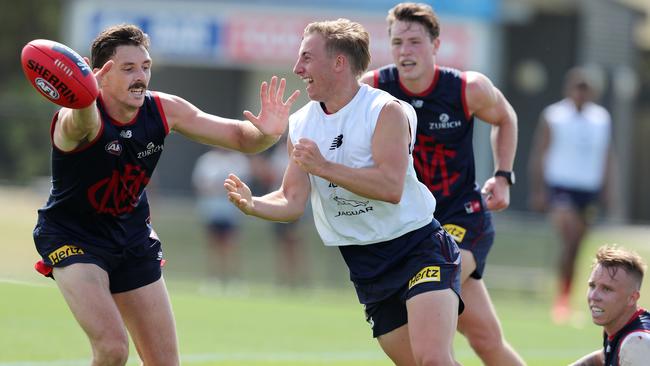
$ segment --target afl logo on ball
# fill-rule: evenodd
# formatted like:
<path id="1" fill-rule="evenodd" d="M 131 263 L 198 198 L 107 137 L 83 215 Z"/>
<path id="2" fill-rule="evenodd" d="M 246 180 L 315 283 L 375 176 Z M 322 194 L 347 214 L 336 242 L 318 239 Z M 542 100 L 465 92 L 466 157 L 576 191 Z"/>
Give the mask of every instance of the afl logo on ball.
<path id="1" fill-rule="evenodd" d="M 51 99 L 54 100 L 58 100 L 59 98 L 59 94 L 55 87 L 47 81 L 44 79 L 40 77 L 39 77 L 35 79 L 35 85 L 47 96 Z"/>
<path id="2" fill-rule="evenodd" d="M 115 140 L 110 142 L 106 145 L 105 149 L 108 153 L 119 156 L 120 155 L 122 151 L 122 147 L 118 140 Z"/>

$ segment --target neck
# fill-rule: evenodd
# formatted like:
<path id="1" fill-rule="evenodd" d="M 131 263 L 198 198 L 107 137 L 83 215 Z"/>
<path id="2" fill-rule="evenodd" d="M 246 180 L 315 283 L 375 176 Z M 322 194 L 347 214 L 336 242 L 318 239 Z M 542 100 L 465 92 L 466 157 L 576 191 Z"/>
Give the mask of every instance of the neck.
<path id="1" fill-rule="evenodd" d="M 117 123 L 126 124 L 132 121 L 136 116 L 139 110 L 139 107 L 130 106 L 123 103 L 113 98 L 109 95 L 101 94 L 104 109 L 107 114 Z"/>
<path id="2" fill-rule="evenodd" d="M 331 97 L 326 100 L 322 101 L 325 106 L 327 113 L 332 114 L 337 112 L 348 104 L 354 97 L 357 93 L 360 87 L 360 85 L 356 77 L 351 80 L 331 93 Z"/>
<path id="3" fill-rule="evenodd" d="M 639 308 L 635 306 L 628 309 L 617 319 L 609 325 L 604 326 L 604 329 L 608 336 L 613 336 L 621 330 L 632 318 L 638 309 Z"/>
<path id="4" fill-rule="evenodd" d="M 435 64 L 432 68 L 428 68 L 420 77 L 407 79 L 400 76 L 400 81 L 404 87 L 408 88 L 408 91 L 414 94 L 419 94 L 425 91 L 430 87 L 434 80 L 435 76 L 436 69 Z"/>

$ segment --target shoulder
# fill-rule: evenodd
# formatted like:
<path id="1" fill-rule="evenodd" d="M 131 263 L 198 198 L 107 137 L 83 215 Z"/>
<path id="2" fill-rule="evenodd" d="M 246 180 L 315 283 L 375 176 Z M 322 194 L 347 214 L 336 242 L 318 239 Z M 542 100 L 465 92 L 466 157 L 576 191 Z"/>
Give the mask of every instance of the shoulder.
<path id="1" fill-rule="evenodd" d="M 378 85 L 378 71 L 376 68 L 375 70 L 371 70 L 362 75 L 359 81 L 362 83 L 369 85 L 373 87 L 377 87 Z"/>
<path id="2" fill-rule="evenodd" d="M 307 119 L 309 115 L 313 114 L 316 110 L 315 107 L 318 106 L 318 102 L 313 101 L 309 101 L 309 102 L 295 112 L 290 115 L 289 120 L 289 127 L 294 126 Z"/>
<path id="3" fill-rule="evenodd" d="M 596 118 L 606 123 L 610 122 L 611 118 L 609 111 L 604 107 L 598 104 L 594 103 L 590 103 L 589 106 L 589 113 Z"/>
<path id="4" fill-rule="evenodd" d="M 638 330 L 628 333 L 621 341 L 619 351 L 619 364 L 622 366 L 635 366 L 646 365 L 648 359 L 650 359 L 650 330 Z"/>
<path id="5" fill-rule="evenodd" d="M 473 71 L 466 71 L 461 74 L 461 78 L 465 80 L 467 91 L 478 95 L 488 94 L 492 94 L 494 86 L 492 82 L 488 77 L 483 74 L 479 72 Z"/>

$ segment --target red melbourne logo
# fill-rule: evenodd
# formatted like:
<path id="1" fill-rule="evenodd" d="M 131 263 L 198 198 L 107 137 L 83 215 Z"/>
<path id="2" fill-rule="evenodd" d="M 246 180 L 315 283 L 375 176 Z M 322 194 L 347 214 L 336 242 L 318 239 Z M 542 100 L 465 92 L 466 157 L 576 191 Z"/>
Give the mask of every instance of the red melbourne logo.
<path id="1" fill-rule="evenodd" d="M 87 193 L 90 204 L 98 213 L 109 214 L 115 216 L 127 213 L 132 212 L 139 201 L 140 194 L 149 181 L 150 178 L 146 176 L 145 171 L 139 166 L 129 164 L 125 166 L 125 170 L 121 173 L 115 169 L 110 177 L 100 180 L 89 188 Z"/>
<path id="2" fill-rule="evenodd" d="M 433 137 L 425 135 L 418 135 L 417 138 L 419 142 L 416 146 L 413 154 L 415 167 L 418 172 L 423 183 L 433 192 L 439 192 L 443 196 L 447 196 L 451 195 L 450 188 L 460 176 L 459 172 L 448 173 L 446 159 L 456 157 L 456 151 L 445 149 L 443 144 L 435 144 Z"/>

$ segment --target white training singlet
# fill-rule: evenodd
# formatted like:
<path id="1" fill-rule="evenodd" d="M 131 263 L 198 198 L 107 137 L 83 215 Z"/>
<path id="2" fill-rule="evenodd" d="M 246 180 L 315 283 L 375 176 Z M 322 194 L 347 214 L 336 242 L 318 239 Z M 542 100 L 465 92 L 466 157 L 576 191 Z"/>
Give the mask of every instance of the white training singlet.
<path id="1" fill-rule="evenodd" d="M 409 148 L 409 161 L 401 200 L 398 205 L 357 195 L 318 176 L 309 175 L 311 184 L 311 202 L 316 228 L 326 246 L 361 245 L 375 243 L 391 240 L 432 222 L 435 205 L 435 199 L 426 186 L 418 181 L 414 168 L 411 153 L 414 145 L 417 118 L 414 110 L 409 104 L 399 101 L 408 118 L 411 131 L 411 140 Z M 290 116 L 289 137 L 295 146 L 301 137 L 315 141 L 325 159 L 354 168 L 372 167 L 375 163 L 372 157 L 371 142 L 380 112 L 386 103 L 397 99 L 386 92 L 376 89 L 364 84 L 350 102 L 340 110 L 333 114 L 325 114 L 319 102 L 312 101 Z"/>
<path id="2" fill-rule="evenodd" d="M 572 189 L 591 191 L 596 191 L 600 189 L 603 182 L 606 165 L 611 133 L 611 117 L 605 108 L 593 103 L 586 103 L 580 112 L 570 99 L 565 99 L 549 106 L 543 111 L 543 117 L 548 123 L 550 131 L 550 145 L 545 158 L 544 177 L 547 184 Z"/>

